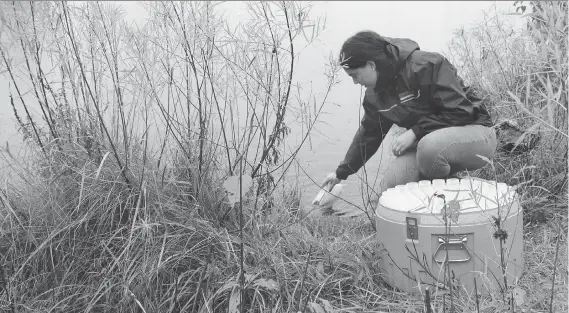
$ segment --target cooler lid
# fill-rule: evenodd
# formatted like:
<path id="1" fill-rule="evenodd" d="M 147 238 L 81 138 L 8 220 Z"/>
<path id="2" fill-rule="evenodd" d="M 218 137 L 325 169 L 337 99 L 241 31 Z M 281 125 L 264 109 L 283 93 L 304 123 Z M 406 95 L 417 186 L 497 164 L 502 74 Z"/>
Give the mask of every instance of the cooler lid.
<path id="1" fill-rule="evenodd" d="M 456 201 L 460 207 L 459 212 L 464 213 L 491 210 L 500 207 L 507 207 L 513 200 L 515 196 L 515 189 L 504 183 L 498 183 L 475 178 L 470 178 L 458 179 L 454 178 L 449 180 L 436 179 L 432 181 L 426 180 L 400 185 L 389 189 L 383 192 L 379 200 L 379 204 L 387 208 L 395 210 L 416 213 L 441 213 L 445 203 L 452 201 Z"/>

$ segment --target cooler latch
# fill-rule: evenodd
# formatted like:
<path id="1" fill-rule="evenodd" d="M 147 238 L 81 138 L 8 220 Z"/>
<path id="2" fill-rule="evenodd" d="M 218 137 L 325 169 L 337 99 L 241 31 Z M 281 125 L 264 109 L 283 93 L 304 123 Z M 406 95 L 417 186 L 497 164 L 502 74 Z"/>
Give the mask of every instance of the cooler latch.
<path id="1" fill-rule="evenodd" d="M 406 221 L 407 237 L 408 239 L 417 240 L 418 240 L 418 227 L 417 218 L 407 217 L 406 216 Z"/>

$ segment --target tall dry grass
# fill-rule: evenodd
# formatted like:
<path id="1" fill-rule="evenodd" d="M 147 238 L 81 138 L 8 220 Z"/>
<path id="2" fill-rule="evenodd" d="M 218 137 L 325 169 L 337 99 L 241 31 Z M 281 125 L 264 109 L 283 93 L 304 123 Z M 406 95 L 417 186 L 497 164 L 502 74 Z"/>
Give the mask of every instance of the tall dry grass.
<path id="1" fill-rule="evenodd" d="M 4 71 L 10 83 L 10 104 L 27 148 L 27 157 L 19 160 L 7 147 L 2 155 L 13 171 L 2 190 L 2 311 L 130 311 L 163 312 L 219 310 L 219 306 L 236 306 L 232 294 L 244 293 L 243 306 L 265 301 L 267 290 L 258 300 L 245 284 L 251 262 L 249 246 L 261 241 L 254 229 L 261 227 L 282 183 L 282 169 L 291 166 L 295 154 L 283 158 L 281 144 L 289 129 L 285 122 L 286 113 L 297 104 L 291 96 L 297 43 L 304 37 L 308 43 L 321 31 L 320 21 L 309 21 L 309 5 L 295 2 L 246 3 L 251 19 L 230 26 L 217 8 L 221 3 L 205 2 L 184 3 L 160 2 L 146 3 L 151 16 L 145 25 L 138 27 L 128 24 L 115 4 L 95 2 L 80 4 L 45 2 L 41 3 L 3 3 L 1 52 Z M 222 182 L 229 175 L 251 176 L 255 181 L 252 200 L 239 211 L 229 205 Z M 315 102 L 311 120 L 305 120 L 306 138 L 322 107 Z M 335 82 L 335 70 L 329 71 L 329 89 Z M 239 275 L 238 289 L 231 283 L 233 275 Z"/>

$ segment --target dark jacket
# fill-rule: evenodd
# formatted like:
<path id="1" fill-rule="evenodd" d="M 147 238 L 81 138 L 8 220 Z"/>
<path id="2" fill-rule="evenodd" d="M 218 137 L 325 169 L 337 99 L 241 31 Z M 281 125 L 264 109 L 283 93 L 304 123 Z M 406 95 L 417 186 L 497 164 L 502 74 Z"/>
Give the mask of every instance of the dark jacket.
<path id="1" fill-rule="evenodd" d="M 399 87 L 399 93 L 398 97 L 391 96 L 388 91 L 379 91 L 374 88 L 367 88 L 363 102 L 364 115 L 359 128 L 347 152 L 345 157 L 336 170 L 337 178 L 344 180 L 350 175 L 356 173 L 378 149 L 382 141 L 393 124 L 412 130 L 415 134 L 418 141 L 427 134 L 441 128 L 474 124 L 492 126 L 492 121 L 481 99 L 477 97 L 469 87 L 465 86 L 463 80 L 458 76 L 456 68 L 441 54 L 420 50 L 417 43 L 408 39 L 396 39 L 384 37 L 391 43 L 390 47 L 396 59 L 397 82 Z"/>

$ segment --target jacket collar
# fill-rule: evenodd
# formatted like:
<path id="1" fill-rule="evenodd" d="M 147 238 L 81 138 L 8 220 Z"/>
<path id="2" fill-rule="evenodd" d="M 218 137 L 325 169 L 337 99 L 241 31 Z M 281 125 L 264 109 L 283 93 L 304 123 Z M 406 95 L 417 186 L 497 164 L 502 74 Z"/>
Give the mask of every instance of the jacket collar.
<path id="1" fill-rule="evenodd" d="M 420 50 L 418 43 L 410 39 L 404 38 L 397 38 L 383 37 L 389 44 L 387 48 L 394 57 L 396 62 L 396 71 L 400 70 L 403 66 L 408 57 L 416 50 Z"/>
<path id="2" fill-rule="evenodd" d="M 394 80 L 398 80 L 399 73 L 404 66 L 406 61 L 411 54 L 416 50 L 420 50 L 418 43 L 410 39 L 404 38 L 398 38 L 382 37 L 388 43 L 387 48 L 388 52 L 394 57 L 395 65 L 394 74 L 393 72 L 394 77 L 388 79 Z M 373 90 L 376 92 L 380 92 L 380 89 L 376 88 L 379 86 L 374 86 Z"/>

